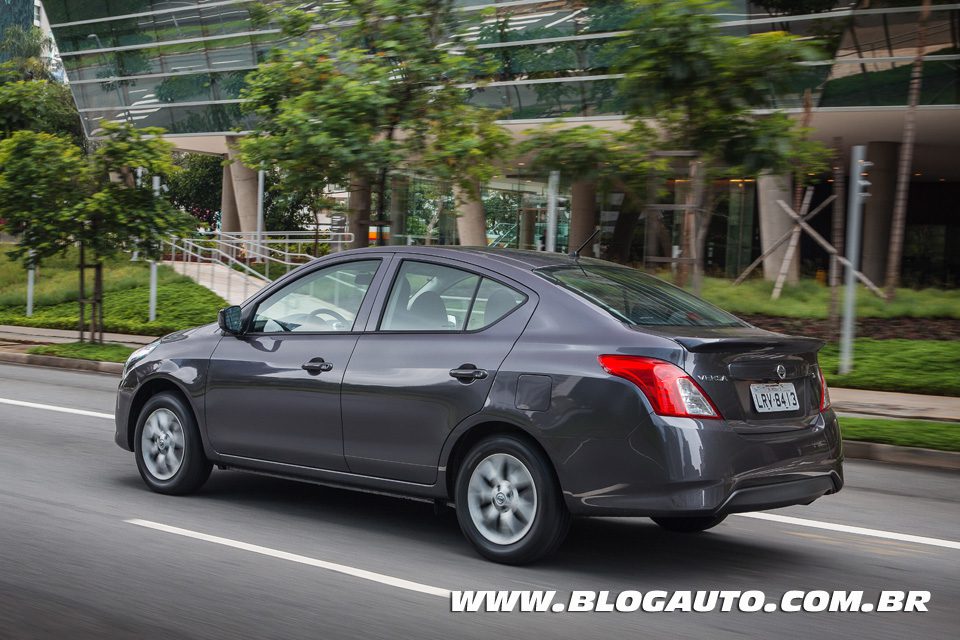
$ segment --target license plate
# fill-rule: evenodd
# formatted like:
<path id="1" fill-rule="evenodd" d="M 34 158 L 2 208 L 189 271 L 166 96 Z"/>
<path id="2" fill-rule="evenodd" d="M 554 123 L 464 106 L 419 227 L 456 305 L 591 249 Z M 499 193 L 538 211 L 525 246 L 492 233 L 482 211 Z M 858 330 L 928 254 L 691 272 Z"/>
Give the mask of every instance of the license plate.
<path id="1" fill-rule="evenodd" d="M 749 386 L 756 410 L 762 413 L 795 411 L 799 409 L 798 397 L 793 383 L 777 383 L 773 384 L 753 384 Z"/>

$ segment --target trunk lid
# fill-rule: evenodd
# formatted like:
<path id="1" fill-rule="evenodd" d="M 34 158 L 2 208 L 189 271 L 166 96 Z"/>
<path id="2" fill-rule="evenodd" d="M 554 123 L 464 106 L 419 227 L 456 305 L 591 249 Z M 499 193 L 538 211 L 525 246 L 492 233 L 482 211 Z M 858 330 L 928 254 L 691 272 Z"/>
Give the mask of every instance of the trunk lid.
<path id="1" fill-rule="evenodd" d="M 653 332 L 671 338 L 684 347 L 685 353 L 682 366 L 710 398 L 733 429 L 742 433 L 770 433 L 805 429 L 816 423 L 819 414 L 820 396 L 817 354 L 825 343 L 818 339 L 777 334 L 752 327 L 720 327 L 712 328 L 674 327 L 675 333 L 644 327 L 644 331 Z M 781 391 L 788 394 L 791 389 L 796 393 L 797 409 L 778 407 L 774 411 L 762 412 L 750 389 L 755 384 L 763 402 L 763 393 Z M 780 385 L 764 387 L 759 385 Z"/>

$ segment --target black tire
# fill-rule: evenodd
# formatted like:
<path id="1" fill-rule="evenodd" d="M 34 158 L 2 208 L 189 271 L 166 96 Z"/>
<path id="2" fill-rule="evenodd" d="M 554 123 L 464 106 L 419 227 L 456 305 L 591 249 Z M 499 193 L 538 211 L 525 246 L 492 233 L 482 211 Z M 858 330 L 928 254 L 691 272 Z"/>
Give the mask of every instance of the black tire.
<path id="1" fill-rule="evenodd" d="M 163 392 L 150 397 L 141 410 L 137 423 L 134 439 L 134 447 L 138 470 L 146 485 L 155 492 L 171 495 L 183 495 L 195 492 L 205 483 L 211 473 L 212 465 L 206 458 L 198 428 L 192 412 L 179 395 L 169 392 Z M 147 421 L 154 413 L 159 412 L 169 418 L 162 410 L 173 414 L 179 422 L 182 437 L 181 458 L 179 466 L 170 477 L 161 477 L 150 468 L 145 458 L 143 436 Z M 164 438 L 164 446 L 172 446 L 165 443 L 171 438 Z M 167 472 L 172 469 L 167 465 Z"/>
<path id="2" fill-rule="evenodd" d="M 698 533 L 709 529 L 719 524 L 725 520 L 726 515 L 719 516 L 689 517 L 656 517 L 651 519 L 661 527 L 669 531 L 683 533 Z"/>
<path id="3" fill-rule="evenodd" d="M 534 562 L 555 552 L 563 541 L 569 529 L 571 517 L 563 500 L 561 491 L 550 463 L 538 449 L 523 439 L 508 435 L 498 435 L 481 441 L 468 452 L 458 471 L 455 490 L 456 513 L 463 534 L 481 555 L 493 561 L 505 564 L 518 565 Z M 531 509 L 533 516 L 529 521 L 529 528 L 516 542 L 498 543 L 486 538 L 474 522 L 469 501 L 469 485 L 475 469 L 492 456 L 507 457 L 520 462 L 528 472 L 535 490 L 535 508 Z M 495 519 L 498 527 L 501 521 L 499 514 Z M 519 489 L 517 495 L 530 489 Z M 496 509 L 491 500 L 489 506 Z"/>

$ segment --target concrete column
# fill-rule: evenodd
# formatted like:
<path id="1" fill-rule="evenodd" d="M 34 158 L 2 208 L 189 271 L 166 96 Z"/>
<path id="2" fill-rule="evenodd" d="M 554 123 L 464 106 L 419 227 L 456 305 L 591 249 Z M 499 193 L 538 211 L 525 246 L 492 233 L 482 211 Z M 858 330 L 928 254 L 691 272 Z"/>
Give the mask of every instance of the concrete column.
<path id="1" fill-rule="evenodd" d="M 369 243 L 369 238 L 371 207 L 371 188 L 369 180 L 363 176 L 353 175 L 350 180 L 350 190 L 348 202 L 348 231 L 354 234 L 354 240 L 350 248 L 368 247 Z"/>
<path id="2" fill-rule="evenodd" d="M 568 245 L 568 250 L 573 251 L 580 247 L 595 232 L 597 223 L 596 190 L 596 184 L 592 181 L 575 181 L 571 186 L 571 198 L 570 207 L 571 215 Z M 593 257 L 593 245 L 599 240 L 595 237 L 588 245 L 583 248 L 580 255 Z"/>
<path id="3" fill-rule="evenodd" d="M 221 220 L 221 230 L 227 232 L 235 232 L 240 231 L 240 223 L 237 210 L 237 206 L 232 181 L 230 165 L 225 165 L 222 170 Z"/>
<path id="4" fill-rule="evenodd" d="M 868 278 L 878 285 L 884 281 L 889 249 L 900 143 L 894 142 L 869 142 L 867 146 L 866 159 L 874 164 L 868 171 L 869 175 L 864 178 L 872 183 L 868 190 L 871 195 L 866 200 L 863 217 L 863 235 L 861 269 Z M 852 188 L 855 184 L 856 176 L 851 176 L 849 183 Z"/>
<path id="5" fill-rule="evenodd" d="M 519 237 L 518 248 L 523 249 L 535 249 L 537 241 L 535 233 L 536 214 L 534 210 L 523 208 L 521 203 L 519 214 Z"/>
<path id="6" fill-rule="evenodd" d="M 758 177 L 757 184 L 759 199 L 759 212 L 761 251 L 764 251 L 778 239 L 793 227 L 793 221 L 785 211 L 776 203 L 779 199 L 791 205 L 793 198 L 790 175 L 763 174 Z M 775 281 L 779 273 L 788 244 L 784 243 L 763 261 L 763 273 L 766 280 Z M 799 269 L 800 257 L 798 249 L 794 254 L 794 259 L 788 274 L 788 282 L 795 283 L 799 280 Z"/>
<path id="7" fill-rule="evenodd" d="M 240 232 L 257 232 L 258 175 L 256 171 L 244 165 L 240 162 L 238 150 L 232 144 L 232 139 L 228 139 L 228 158 L 230 162 L 230 176 L 239 224 Z"/>
<path id="8" fill-rule="evenodd" d="M 454 191 L 458 214 L 457 219 L 457 230 L 459 238 L 459 244 L 465 246 L 487 246 L 486 223 L 479 184 L 474 184 L 469 192 L 459 187 L 455 187 Z"/>

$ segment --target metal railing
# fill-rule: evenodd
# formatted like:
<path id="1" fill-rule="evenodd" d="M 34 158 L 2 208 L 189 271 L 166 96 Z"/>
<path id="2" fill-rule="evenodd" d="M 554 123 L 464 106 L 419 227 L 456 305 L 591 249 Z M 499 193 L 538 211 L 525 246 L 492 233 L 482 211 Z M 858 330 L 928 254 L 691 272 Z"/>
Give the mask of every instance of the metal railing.
<path id="1" fill-rule="evenodd" d="M 175 263 L 180 262 L 184 264 L 183 275 L 190 275 L 189 271 L 192 265 L 196 264 L 196 275 L 194 279 L 200 284 L 204 284 L 202 280 L 202 264 L 225 266 L 227 275 L 226 284 L 226 299 L 231 299 L 234 274 L 242 280 L 244 300 L 248 297 L 251 280 L 257 281 L 258 289 L 264 285 L 270 283 L 270 279 L 220 248 L 205 242 L 187 238 L 172 238 L 164 243 L 164 259 L 169 255 L 169 261 Z M 209 271 L 209 288 L 214 289 L 216 272 L 212 267 Z"/>
<path id="2" fill-rule="evenodd" d="M 321 229 L 318 233 L 314 231 L 254 232 L 199 232 L 191 237 L 173 237 L 164 242 L 163 253 L 165 262 L 184 263 L 184 274 L 189 276 L 194 264 L 196 269 L 195 280 L 202 284 L 202 264 L 221 265 L 227 269 L 226 296 L 231 296 L 234 274 L 243 281 L 243 297 L 247 298 L 251 284 L 263 285 L 299 266 L 327 253 L 339 251 L 353 241 L 353 233 Z M 214 287 L 216 269 L 209 269 L 209 288 Z"/>

